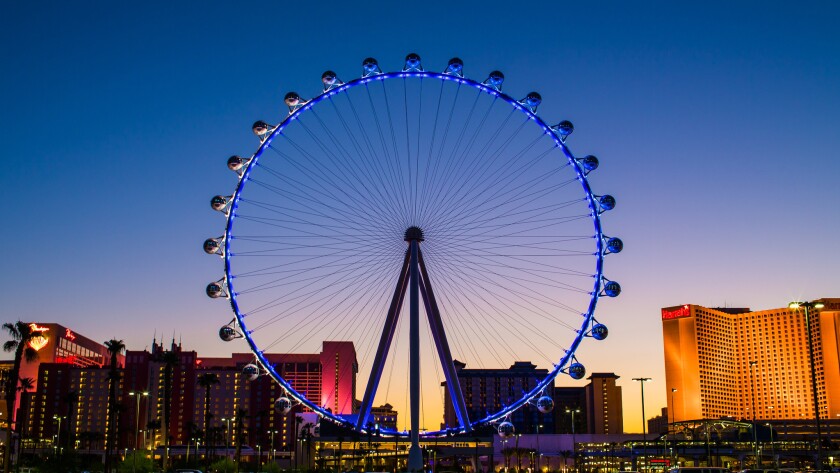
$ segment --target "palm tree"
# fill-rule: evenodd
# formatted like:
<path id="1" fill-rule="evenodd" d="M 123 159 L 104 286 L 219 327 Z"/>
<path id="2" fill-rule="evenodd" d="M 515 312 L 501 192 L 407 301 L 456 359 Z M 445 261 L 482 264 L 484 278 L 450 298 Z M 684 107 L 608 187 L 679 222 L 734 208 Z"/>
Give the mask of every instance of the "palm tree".
<path id="1" fill-rule="evenodd" d="M 211 392 L 211 387 L 220 383 L 219 376 L 215 373 L 203 373 L 198 376 L 197 384 L 205 389 L 205 401 L 204 424 L 204 431 L 208 438 L 205 438 L 205 459 L 209 469 L 210 460 L 209 451 L 210 438 L 209 440 L 210 425 L 209 425 L 212 414 L 210 410 Z"/>
<path id="2" fill-rule="evenodd" d="M 209 443 L 212 443 L 212 448 L 210 451 L 210 456 L 215 458 L 216 454 L 216 446 L 220 444 L 224 444 L 225 440 L 225 428 L 222 426 L 212 426 L 207 433 L 209 439 Z"/>
<path id="3" fill-rule="evenodd" d="M 41 332 L 33 330 L 32 326 L 20 321 L 13 323 L 4 323 L 2 327 L 12 337 L 2 345 L 5 352 L 15 352 L 13 367 L 8 375 L 7 384 L 4 388 L 5 392 L 7 422 L 6 437 L 8 445 L 4 453 L 4 472 L 9 473 L 11 469 L 11 451 L 12 429 L 14 418 L 14 409 L 18 393 L 18 384 L 22 360 L 32 362 L 38 359 L 37 351 L 31 347 L 30 342 L 42 337 Z"/>
<path id="4" fill-rule="evenodd" d="M 36 384 L 34 379 L 30 377 L 24 378 L 19 378 L 19 384 L 18 391 L 22 393 L 34 390 Z M 19 441 L 18 450 L 18 455 L 23 447 L 23 444 L 25 432 L 25 427 L 23 423 L 16 425 L 16 430 L 18 434 Z"/>
<path id="5" fill-rule="evenodd" d="M 154 451 L 156 448 L 155 441 L 155 437 L 157 432 L 161 427 L 161 423 L 159 419 L 155 419 L 149 421 L 146 426 L 146 429 L 150 431 L 151 447 L 152 455 L 154 459 Z"/>
<path id="6" fill-rule="evenodd" d="M 241 461 L 241 450 L 243 439 L 245 424 L 245 420 L 248 416 L 248 411 L 243 408 L 238 408 L 235 417 L 236 425 L 235 430 L 236 434 L 236 448 L 235 452 L 236 466 L 236 471 L 238 473 Z"/>
<path id="7" fill-rule="evenodd" d="M 179 362 L 179 358 L 178 353 L 171 351 L 167 351 L 162 354 L 160 360 L 164 363 L 163 416 L 163 441 L 162 468 L 165 472 L 168 467 L 168 451 L 169 443 L 170 421 L 172 386 L 172 381 L 174 368 Z"/>
<path id="8" fill-rule="evenodd" d="M 118 355 L 124 351 L 125 345 L 122 340 L 112 339 L 105 342 L 105 345 L 110 355 L 110 369 L 108 377 L 109 383 L 108 417 L 107 421 L 105 459 L 105 472 L 111 472 L 111 452 L 115 445 L 116 440 L 117 408 L 117 389 L 121 374 L 118 368 Z"/>
<path id="9" fill-rule="evenodd" d="M 66 436 L 66 440 L 68 448 L 73 448 L 75 444 L 74 441 L 74 415 L 79 398 L 79 393 L 75 390 L 71 390 L 63 397 L 63 401 L 67 404 L 67 425 L 68 433 Z"/>
<path id="10" fill-rule="evenodd" d="M 505 447 L 502 449 L 502 453 L 504 457 L 505 470 L 510 468 L 510 463 L 511 457 L 514 451 L 514 447 Z"/>

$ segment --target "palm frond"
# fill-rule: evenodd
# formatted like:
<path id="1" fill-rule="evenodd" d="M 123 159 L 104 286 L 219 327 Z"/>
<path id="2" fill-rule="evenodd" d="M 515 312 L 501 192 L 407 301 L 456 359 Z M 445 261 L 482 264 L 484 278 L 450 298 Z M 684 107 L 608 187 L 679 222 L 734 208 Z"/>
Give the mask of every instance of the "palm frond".
<path id="1" fill-rule="evenodd" d="M 17 329 L 16 324 L 9 323 L 7 322 L 2 325 L 3 329 L 9 333 L 13 338 L 18 339 L 20 338 L 20 334 L 19 334 Z"/>
<path id="2" fill-rule="evenodd" d="M 23 357 L 27 362 L 33 362 L 37 360 L 38 358 L 38 352 L 34 349 L 31 346 L 27 345 L 24 350 Z"/>

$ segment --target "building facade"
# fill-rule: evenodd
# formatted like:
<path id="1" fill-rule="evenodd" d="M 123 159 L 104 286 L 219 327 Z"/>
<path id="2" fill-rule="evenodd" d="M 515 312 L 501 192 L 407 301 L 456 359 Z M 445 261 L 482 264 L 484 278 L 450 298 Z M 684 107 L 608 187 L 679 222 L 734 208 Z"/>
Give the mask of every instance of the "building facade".
<path id="1" fill-rule="evenodd" d="M 749 309 L 713 308 L 688 304 L 661 309 L 662 316 L 668 408 L 673 421 L 727 417 L 739 419 L 814 419 L 814 406 L 807 334 L 804 311 L 785 308 L 755 311 Z M 835 419 L 840 413 L 840 298 L 820 299 L 825 308 L 811 310 L 810 317 L 819 412 L 822 419 Z"/>
<path id="2" fill-rule="evenodd" d="M 556 386 L 554 389 L 554 398 L 555 434 L 588 433 L 588 413 L 586 393 L 586 388 L 582 386 L 568 387 L 570 386 Z"/>
<path id="3" fill-rule="evenodd" d="M 507 369 L 467 369 L 465 364 L 456 360 L 454 363 L 463 394 L 468 414 L 471 420 L 483 418 L 490 413 L 497 412 L 521 398 L 522 394 L 531 390 L 549 374 L 547 369 L 538 369 L 532 362 L 524 361 L 516 362 Z M 555 417 L 553 413 L 541 414 L 535 406 L 527 405 L 511 414 L 510 419 L 519 433 L 555 432 Z M 445 389 L 444 422 L 442 428 L 459 425 L 448 391 Z M 553 398 L 555 388 L 551 385 L 544 394 Z"/>
<path id="4" fill-rule="evenodd" d="M 622 388 L 615 383 L 619 377 L 613 373 L 593 373 L 589 377 L 590 383 L 586 385 L 585 390 L 587 409 L 587 432 L 595 434 L 623 434 L 623 417 Z"/>
<path id="5" fill-rule="evenodd" d="M 288 414 L 274 410 L 274 402 L 287 394 L 268 376 L 259 376 L 254 382 L 241 375 L 242 367 L 255 361 L 251 353 L 241 353 L 219 358 L 202 358 L 194 351 L 187 351 L 173 341 L 167 349 L 155 339 L 151 351 L 128 351 L 120 360 L 116 402 L 118 411 L 116 448 L 159 448 L 168 434 L 170 445 L 186 445 L 209 440 L 215 449 L 237 445 L 240 432 L 244 444 L 269 450 L 288 451 L 294 447 L 300 418 L 306 418 L 308 409 L 297 403 Z M 106 353 L 98 352 L 99 363 L 80 362 L 59 350 L 86 357 L 90 354 L 53 338 L 39 349 L 51 355 L 37 363 L 36 386 L 32 392 L 24 393 L 20 416 L 23 448 L 73 447 L 101 452 L 105 447 L 105 434 L 108 430 L 109 370 Z M 265 354 L 266 358 L 293 388 L 311 399 L 320 400 L 323 406 L 340 414 L 353 414 L 357 367 L 355 349 L 352 342 L 326 341 L 320 354 Z M 219 382 L 209 386 L 210 402 L 208 406 L 205 388 L 197 383 L 201 374 L 215 374 Z M 53 324 L 38 325 L 52 330 L 65 336 L 64 328 Z M 165 387 L 168 383 L 170 387 L 168 397 Z"/>

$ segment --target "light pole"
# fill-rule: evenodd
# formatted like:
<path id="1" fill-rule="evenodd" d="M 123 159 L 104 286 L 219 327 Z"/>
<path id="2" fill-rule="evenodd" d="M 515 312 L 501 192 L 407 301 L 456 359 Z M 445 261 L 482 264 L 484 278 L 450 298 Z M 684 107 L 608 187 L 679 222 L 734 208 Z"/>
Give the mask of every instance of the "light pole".
<path id="1" fill-rule="evenodd" d="M 270 453 L 269 457 L 273 462 L 276 461 L 274 442 L 274 435 L 279 432 L 276 430 L 271 430 L 266 433 L 270 434 Z"/>
<path id="2" fill-rule="evenodd" d="M 225 457 L 227 458 L 229 455 L 229 435 L 231 418 L 222 418 L 221 420 L 226 423 L 225 438 Z"/>
<path id="3" fill-rule="evenodd" d="M 814 351 L 812 337 L 809 309 L 820 309 L 824 307 L 823 303 L 818 301 L 806 302 L 796 301 L 789 303 L 789 308 L 796 310 L 802 308 L 804 309 L 806 332 L 808 343 L 812 390 L 817 436 L 817 445 L 815 470 L 822 470 L 821 451 L 821 429 L 818 394 L 816 380 Z"/>
<path id="4" fill-rule="evenodd" d="M 651 381 L 651 378 L 641 377 L 639 378 L 634 378 L 631 380 L 640 382 L 641 390 L 641 398 L 643 435 L 643 459 L 645 467 L 647 467 L 647 455 L 646 432 L 646 418 L 645 414 L 644 393 L 644 383 L 647 381 Z M 640 472 L 642 469 L 640 467 Z"/>
<path id="5" fill-rule="evenodd" d="M 136 398 L 136 408 L 135 415 L 136 417 L 134 450 L 132 470 L 134 472 L 136 472 L 136 461 L 137 443 L 139 435 L 140 411 L 140 402 L 141 396 L 147 396 L 150 394 L 146 391 L 142 392 L 136 391 L 131 391 L 128 395 Z"/>
<path id="6" fill-rule="evenodd" d="M 756 412 L 757 408 L 756 403 L 756 381 L 755 370 L 758 363 L 757 361 L 749 361 L 750 374 L 752 383 L 752 409 L 751 407 L 752 415 L 752 425 L 754 445 L 754 455 L 756 468 L 760 468 L 761 463 L 758 454 L 757 432 L 756 419 Z"/>
<path id="7" fill-rule="evenodd" d="M 774 460 L 774 464 L 777 469 L 778 467 L 778 460 L 776 457 L 775 445 L 774 440 L 774 430 L 771 424 L 771 423 L 768 422 L 764 424 L 770 429 L 770 434 L 771 448 L 772 456 Z"/>
<path id="8" fill-rule="evenodd" d="M 537 427 L 537 436 L 536 440 L 537 448 L 537 471 L 540 471 L 541 456 L 540 445 L 540 431 L 543 426 L 541 425 L 543 424 L 538 424 Z"/>
<path id="9" fill-rule="evenodd" d="M 64 417 L 55 415 L 54 414 L 53 419 L 58 421 L 58 427 L 56 439 L 56 448 L 57 456 L 60 460 L 61 452 L 60 442 L 61 426 L 63 418 Z M 11 445 L 11 442 L 8 443 Z"/>
<path id="10" fill-rule="evenodd" d="M 568 407 L 564 410 L 566 414 L 571 414 L 572 440 L 572 447 L 573 463 L 574 469 L 576 472 L 577 468 L 576 442 L 575 437 L 575 414 L 580 412 L 580 408 L 572 409 Z"/>
<path id="11" fill-rule="evenodd" d="M 675 420 L 676 409 L 675 402 L 675 393 L 678 391 L 677 388 L 671 388 L 671 426 L 672 428 L 668 431 L 673 430 L 673 442 L 672 457 L 673 457 L 677 447 L 676 433 Z M 672 458 L 672 462 L 673 460 L 676 465 L 676 458 Z"/>

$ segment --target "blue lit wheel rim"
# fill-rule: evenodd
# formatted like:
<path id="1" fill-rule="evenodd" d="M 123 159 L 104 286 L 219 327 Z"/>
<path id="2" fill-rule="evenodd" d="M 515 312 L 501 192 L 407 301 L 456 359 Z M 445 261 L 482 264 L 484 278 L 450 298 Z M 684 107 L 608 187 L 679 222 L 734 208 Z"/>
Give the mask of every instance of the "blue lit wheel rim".
<path id="1" fill-rule="evenodd" d="M 281 377 L 262 353 L 319 353 L 322 340 L 351 340 L 355 344 L 359 366 L 358 386 L 364 389 L 373 355 L 407 247 L 402 235 L 409 226 L 419 226 L 426 235 L 421 247 L 441 310 L 453 357 L 473 368 L 507 368 L 516 361 L 529 360 L 550 373 L 527 393 L 515 393 L 499 401 L 505 406 L 470 421 L 472 428 L 496 422 L 535 398 L 573 361 L 575 351 L 593 326 L 595 307 L 603 286 L 604 235 L 601 228 L 599 204 L 588 183 L 585 169 L 555 132 L 527 106 L 489 85 L 451 74 L 411 71 L 378 74 L 341 84 L 298 107 L 268 133 L 244 169 L 229 205 L 224 241 L 225 285 L 238 327 L 263 369 L 294 399 L 328 420 L 353 428 L 357 426 L 351 417 L 335 414 Z M 398 408 L 402 420 L 408 417 L 408 404 L 397 399 L 406 356 L 407 302 L 403 307 L 385 373 L 399 373 L 382 379 L 374 406 L 388 402 Z M 442 412 L 441 374 L 425 315 L 421 315 L 423 359 L 423 401 L 441 404 L 426 410 L 423 423 L 437 426 Z M 465 431 L 464 425 L 423 432 L 423 437 Z M 402 435 L 403 431 L 380 430 L 384 434 Z"/>

